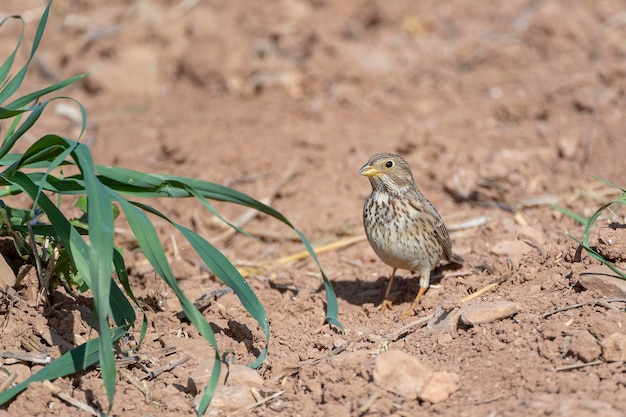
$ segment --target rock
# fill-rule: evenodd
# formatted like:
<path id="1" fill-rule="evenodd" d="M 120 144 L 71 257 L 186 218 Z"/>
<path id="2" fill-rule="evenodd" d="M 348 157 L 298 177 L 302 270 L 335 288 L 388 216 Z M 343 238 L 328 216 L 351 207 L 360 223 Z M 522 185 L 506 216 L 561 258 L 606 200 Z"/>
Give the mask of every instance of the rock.
<path id="1" fill-rule="evenodd" d="M 400 351 L 390 351 L 380 355 L 377 359 L 374 370 L 374 380 L 377 385 L 386 390 L 403 397 L 436 403 L 443 401 L 458 389 L 459 376 L 453 373 L 443 372 L 434 372 L 419 361 L 416 357 Z"/>
<path id="2" fill-rule="evenodd" d="M 561 137 L 558 141 L 557 145 L 559 157 L 570 160 L 573 159 L 580 148 L 578 145 L 578 139 L 574 137 Z"/>
<path id="3" fill-rule="evenodd" d="M 587 290 L 597 292 L 606 297 L 622 298 L 626 297 L 626 280 L 617 277 L 614 272 L 610 271 L 611 270 L 604 266 L 603 267 L 607 272 L 600 271 L 596 273 L 590 272 L 582 273 L 579 279 L 579 283 Z"/>
<path id="4" fill-rule="evenodd" d="M 582 330 L 576 332 L 573 336 L 570 345 L 570 352 L 584 362 L 589 362 L 597 358 L 601 352 L 601 348 L 596 339 L 588 330 Z"/>
<path id="5" fill-rule="evenodd" d="M 456 332 L 460 315 L 460 309 L 458 308 L 449 311 L 442 308 L 438 307 L 434 314 L 432 318 L 428 323 L 426 327 L 432 332 L 437 333 L 454 333 Z"/>
<path id="6" fill-rule="evenodd" d="M 257 402 L 251 392 L 250 387 L 236 386 L 218 386 L 214 394 L 209 408 L 206 414 L 208 416 L 237 415 L 244 415 L 247 407 Z M 204 390 L 196 396 L 192 402 L 192 405 L 196 411 L 204 392 Z"/>
<path id="7" fill-rule="evenodd" d="M 458 389 L 459 376 L 455 373 L 443 372 L 435 372 L 432 377 L 418 393 L 418 399 L 432 403 L 438 403 L 446 399 Z"/>
<path id="8" fill-rule="evenodd" d="M 618 333 L 613 333 L 602 341 L 603 348 L 602 351 L 602 355 L 605 360 L 609 362 L 624 361 L 626 360 L 626 334 Z"/>
<path id="9" fill-rule="evenodd" d="M 14 287 L 16 282 L 16 277 L 14 272 L 4 257 L 0 255 L 0 286 L 3 288 L 10 287 Z"/>
<path id="10" fill-rule="evenodd" d="M 263 384 L 263 380 L 256 370 L 243 365 L 233 364 L 222 364 L 220 381 L 217 386 L 207 415 L 211 416 L 232 415 L 241 415 L 247 407 L 257 402 L 251 392 L 251 388 L 262 388 Z M 210 377 L 213 366 L 213 359 L 205 359 L 199 361 L 197 369 L 189 376 L 189 385 L 193 387 L 205 386 Z M 204 393 L 204 388 L 194 399 L 192 403 L 196 409 Z"/>
<path id="11" fill-rule="evenodd" d="M 495 244 L 491 249 L 492 253 L 498 256 L 506 256 L 510 258 L 513 263 L 517 265 L 523 256 L 533 250 L 534 250 L 531 246 L 519 240 L 512 240 L 510 241 L 502 241 Z"/>
<path id="12" fill-rule="evenodd" d="M 386 390 L 393 393 L 407 398 L 416 399 L 423 386 L 433 375 L 433 371 L 422 364 L 416 357 L 400 351 L 393 350 L 383 353 L 377 357 L 374 369 L 374 380 L 377 385 Z"/>
<path id="13" fill-rule="evenodd" d="M 484 324 L 510 317 L 518 313 L 520 309 L 519 304 L 507 301 L 502 301 L 498 302 L 473 304 L 461 309 L 460 320 L 467 325 L 477 325 Z"/>
<path id="14" fill-rule="evenodd" d="M 626 260 L 626 228 L 621 227 L 617 228 L 607 227 L 609 228 L 601 228 L 598 232 L 597 239 L 595 243 L 595 250 L 606 259 L 616 262 L 620 262 Z"/>

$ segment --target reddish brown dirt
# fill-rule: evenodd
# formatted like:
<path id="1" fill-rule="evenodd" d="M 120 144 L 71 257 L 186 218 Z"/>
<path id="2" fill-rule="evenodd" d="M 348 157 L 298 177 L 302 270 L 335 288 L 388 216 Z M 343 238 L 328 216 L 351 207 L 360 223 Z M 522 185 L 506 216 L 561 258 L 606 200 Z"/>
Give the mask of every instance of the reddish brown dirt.
<path id="1" fill-rule="evenodd" d="M 556 309 L 616 296 L 579 285 L 584 273 L 605 270 L 583 253 L 580 258 L 569 235 L 582 236 L 582 226 L 551 208 L 552 202 L 587 216 L 617 193 L 589 178 L 592 174 L 625 186 L 626 31 L 624 2 L 518 1 L 503 2 L 382 0 L 344 1 L 132 1 L 58 0 L 54 6 L 45 38 L 27 84 L 33 88 L 85 71 L 90 78 L 65 92 L 84 104 L 90 116 L 86 134 L 98 163 L 199 178 L 230 185 L 260 199 L 268 196 L 286 174 L 295 173 L 295 179 L 281 186 L 272 203 L 316 244 L 362 235 L 361 208 L 371 186 L 356 172 L 372 152 L 399 152 L 409 161 L 421 190 L 434 202 L 451 230 L 454 250 L 467 260 L 462 270 L 449 270 L 425 296 L 415 319 L 458 304 L 459 300 L 495 281 L 500 284 L 469 302 L 517 301 L 520 313 L 508 319 L 444 331 L 414 326 L 395 341 L 383 344 L 380 338 L 404 325 L 398 318 L 418 290 L 418 279 L 401 270 L 392 293 L 396 308 L 383 314 L 377 311 L 390 271 L 364 242 L 320 255 L 320 260 L 338 295 L 343 334 L 323 324 L 324 302 L 319 272 L 309 260 L 286 266 L 271 262 L 302 249 L 286 227 L 262 215 L 246 227 L 265 236 L 265 244 L 240 236 L 217 244 L 236 265 L 271 265 L 249 281 L 269 314 L 272 335 L 268 359 L 258 371 L 261 381 L 240 383 L 256 387 L 263 397 L 278 393 L 275 399 L 246 411 L 246 402 L 231 399 L 222 410 L 226 415 L 444 415 L 449 416 L 626 415 L 626 371 L 623 362 L 605 362 L 601 342 L 613 333 L 624 333 L 624 303 L 592 303 L 542 318 Z M 180 308 L 173 294 L 133 252 L 128 234 L 121 232 L 118 241 L 126 247 L 135 290 L 145 304 L 150 322 L 147 339 L 138 351 L 144 358 L 140 364 L 121 368 L 112 415 L 194 415 L 191 402 L 206 380 L 198 377 L 212 361 L 213 351 L 191 326 L 175 317 Z M 53 357 L 90 337 L 90 296 L 76 297 L 58 289 L 51 297 L 58 307 L 51 312 L 36 306 L 36 275 L 23 269 L 16 295 L 3 313 L 0 351 L 23 351 L 20 336 L 38 336 Z M 430 368 L 459 374 L 459 389 L 444 401 L 434 404 L 397 396 L 380 388 L 372 378 L 375 359 L 384 349 L 408 352 Z M 231 350 L 238 364 L 250 364 L 263 344 L 263 335 L 232 293 L 204 311 L 223 351 Z M 192 300 L 223 286 L 194 263 L 197 258 L 176 234 L 159 222 L 163 242 L 178 258 L 172 260 L 181 286 Z M 75 415 L 78 409 L 57 397 L 44 384 L 35 384 L 0 411 L 0 416 Z M 158 208 L 212 240 L 224 231 L 198 203 L 181 200 L 155 202 Z M 97 409 L 106 409 L 107 402 L 97 370 L 54 382 L 61 392 Z M 600 218 L 598 248 L 623 265 L 626 251 L 621 228 L 607 229 L 608 223 L 624 224 L 623 212 Z M 53 130 L 73 138 L 77 128 L 57 108 L 48 110 L 32 136 Z M 30 37 L 42 9 L 40 0 L 4 0 L 0 13 L 28 13 Z M 131 379 L 185 356 L 191 360 L 133 386 Z M 40 368 L 4 362 L 6 369 L 23 379 Z M 14 45 L 15 24 L 0 36 L 2 56 Z M 235 219 L 245 210 L 218 204 L 226 218 Z M 61 336 L 40 337 L 49 327 Z M 178 348 L 171 356 L 162 350 L 169 345 Z M 332 358 L 331 350 L 350 342 Z"/>

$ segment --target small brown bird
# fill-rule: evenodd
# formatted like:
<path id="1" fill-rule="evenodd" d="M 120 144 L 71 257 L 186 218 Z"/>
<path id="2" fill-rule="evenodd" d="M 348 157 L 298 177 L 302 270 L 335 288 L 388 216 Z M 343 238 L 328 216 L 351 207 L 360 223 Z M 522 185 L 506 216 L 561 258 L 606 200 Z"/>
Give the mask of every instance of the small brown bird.
<path id="1" fill-rule="evenodd" d="M 363 215 L 365 232 L 370 243 L 375 252 L 382 261 L 393 268 L 380 310 L 391 309 L 390 293 L 397 268 L 420 273 L 420 289 L 410 308 L 402 314 L 402 319 L 412 315 L 421 298 L 429 286 L 431 272 L 442 258 L 462 266 L 464 259 L 452 252 L 450 237 L 441 217 L 434 207 L 418 189 L 408 164 L 401 156 L 389 153 L 379 153 L 370 157 L 367 163 L 357 172 L 369 178 L 372 188 L 372 193 L 364 204 Z"/>

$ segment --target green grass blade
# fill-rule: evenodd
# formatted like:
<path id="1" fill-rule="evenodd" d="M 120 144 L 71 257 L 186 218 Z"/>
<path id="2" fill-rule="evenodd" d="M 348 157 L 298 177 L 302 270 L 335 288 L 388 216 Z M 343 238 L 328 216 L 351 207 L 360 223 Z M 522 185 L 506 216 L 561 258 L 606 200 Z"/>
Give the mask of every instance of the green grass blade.
<path id="1" fill-rule="evenodd" d="M 27 111 L 28 110 L 12 110 L 2 107 L 0 107 L 0 119 L 6 119 L 14 117 L 18 115 Z"/>
<path id="2" fill-rule="evenodd" d="M 141 305 L 134 294 L 130 285 L 129 279 L 123 257 L 121 251 L 116 247 L 113 258 L 114 267 L 118 280 L 129 298 L 134 302 L 137 309 L 143 313 L 143 309 Z M 121 305 L 114 304 L 112 301 L 111 306 L 112 315 L 115 319 L 120 311 L 120 315 L 119 319 L 123 320 L 132 317 L 134 322 L 136 318 L 135 311 L 129 303 L 124 303 Z M 142 343 L 146 335 L 148 324 L 148 320 L 145 312 L 143 315 L 140 336 L 138 344 Z M 124 307 L 129 309 L 127 311 L 123 311 Z"/>
<path id="3" fill-rule="evenodd" d="M 4 23 L 10 19 L 15 19 L 20 21 L 22 25 L 21 31 L 17 41 L 16 46 L 3 63 L 0 67 L 0 85 L 4 85 L 15 59 L 15 57 L 23 39 L 25 24 L 23 18 L 19 16 L 13 16 L 5 17 L 0 23 L 0 27 L 4 25 Z M 0 104 L 4 101 L 0 99 Z"/>
<path id="4" fill-rule="evenodd" d="M 49 380 L 52 380 L 79 372 L 97 363 L 99 358 L 98 346 L 100 345 L 99 337 L 87 342 L 64 354 L 56 360 L 28 378 L 24 381 L 0 393 L 0 405 L 4 404 L 8 401 L 27 388 L 30 383 Z M 117 328 L 108 333 L 111 341 L 115 342 L 127 332 L 128 328 Z"/>
<path id="5" fill-rule="evenodd" d="M 626 193 L 626 188 L 624 188 L 613 183 L 605 179 L 595 176 L 592 175 L 592 179 L 593 178 L 596 180 L 608 185 L 621 191 L 623 192 L 621 193 Z"/>
<path id="6" fill-rule="evenodd" d="M 28 60 L 16 75 L 15 77 L 8 82 L 0 93 L 0 103 L 4 102 L 15 93 L 20 86 L 21 86 L 30 64 L 39 46 L 47 21 L 52 1 L 50 1 L 46 7 L 39 23 L 37 29 L 33 42 Z"/>
<path id="7" fill-rule="evenodd" d="M 47 102 L 39 104 L 33 107 L 30 113 L 24 122 L 9 136 L 4 140 L 2 145 L 0 148 L 0 158 L 3 158 L 11 149 L 15 144 L 19 138 L 20 138 L 33 126 L 40 116 L 46 106 Z"/>
<path id="8" fill-rule="evenodd" d="M 605 259 L 605 258 L 590 247 L 572 236 L 569 237 L 577 242 L 590 256 L 605 265 L 610 269 L 621 277 L 621 278 L 626 280 L 626 273 L 621 269 L 613 263 Z"/>
<path id="9" fill-rule="evenodd" d="M 100 364 L 103 380 L 107 393 L 110 409 L 113 403 L 116 379 L 116 369 L 113 352 L 110 348 L 112 344 L 108 330 L 108 317 L 110 313 L 110 296 L 112 281 L 114 232 L 112 202 L 108 190 L 100 183 L 95 174 L 93 162 L 89 148 L 84 145 L 73 143 L 68 146 L 74 148 L 73 155 L 83 175 L 88 202 L 88 219 L 90 243 L 89 259 L 90 273 L 93 283 L 91 287 L 97 309 L 98 319 L 100 330 Z"/>
<path id="10" fill-rule="evenodd" d="M 219 349 L 212 329 L 204 317 L 187 297 L 180 288 L 172 272 L 154 226 L 143 212 L 118 194 L 112 191 L 112 198 L 117 201 L 122 209 L 142 251 L 158 275 L 164 279 L 176 295 L 186 316 L 215 350 L 215 360 L 211 378 L 206 388 L 201 404 L 206 408 L 212 397 L 219 378 L 221 366 Z M 198 414 L 202 415 L 203 411 Z"/>
<path id="11" fill-rule="evenodd" d="M 155 209 L 142 203 L 134 202 L 136 206 L 169 222 L 180 231 L 203 261 L 226 285 L 233 289 L 244 307 L 258 323 L 266 338 L 265 346 L 261 353 L 255 362 L 249 366 L 256 368 L 262 364 L 266 357 L 268 348 L 270 335 L 269 322 L 264 307 L 246 280 L 242 277 L 240 273 L 224 255 L 206 240 L 188 228 L 173 221 Z"/>
<path id="12" fill-rule="evenodd" d="M 589 246 L 589 236 L 591 229 L 594 225 L 596 221 L 603 211 L 614 203 L 618 201 L 618 198 L 605 203 L 600 206 L 588 220 L 583 234 L 583 238 L 582 242 L 583 242 L 585 246 Z"/>
<path id="13" fill-rule="evenodd" d="M 586 225 L 589 219 L 579 214 L 557 205 L 552 205 L 552 208 L 571 218 L 576 221 L 584 225 Z"/>
<path id="14" fill-rule="evenodd" d="M 87 76 L 87 74 L 80 74 L 38 90 L 30 93 L 15 100 L 5 107 L 9 110 L 15 110 L 20 109 L 45 95 L 59 90 L 66 87 Z M 69 97 L 56 97 L 57 99 L 60 98 L 66 99 Z"/>
<path id="15" fill-rule="evenodd" d="M 325 289 L 327 307 L 326 305 L 326 320 L 328 323 L 337 327 L 343 332 L 346 332 L 338 319 L 338 305 L 336 295 L 330 281 L 325 274 L 315 252 L 307 238 L 299 230 L 294 228 L 296 232 L 300 237 L 305 247 L 318 267 L 322 276 Z"/>

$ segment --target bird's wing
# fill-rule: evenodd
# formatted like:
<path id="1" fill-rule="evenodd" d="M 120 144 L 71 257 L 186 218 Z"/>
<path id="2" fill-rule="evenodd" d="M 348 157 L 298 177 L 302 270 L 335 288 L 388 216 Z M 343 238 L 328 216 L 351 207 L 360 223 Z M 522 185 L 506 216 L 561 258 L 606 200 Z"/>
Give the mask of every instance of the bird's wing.
<path id="1" fill-rule="evenodd" d="M 462 265 L 464 261 L 461 257 L 452 252 L 451 241 L 449 234 L 441 217 L 433 205 L 429 201 L 425 199 L 421 201 L 416 198 L 410 198 L 410 203 L 417 211 L 426 213 L 434 220 L 433 225 L 433 230 L 437 240 L 443 249 L 445 257 L 452 262 Z"/>

